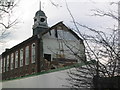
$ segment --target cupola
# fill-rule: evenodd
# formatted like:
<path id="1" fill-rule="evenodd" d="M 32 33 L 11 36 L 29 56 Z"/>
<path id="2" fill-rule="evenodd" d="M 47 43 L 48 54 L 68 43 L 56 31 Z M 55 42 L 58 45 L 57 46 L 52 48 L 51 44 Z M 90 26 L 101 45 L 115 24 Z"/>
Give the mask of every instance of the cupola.
<path id="1" fill-rule="evenodd" d="M 42 32 L 43 32 L 48 29 L 47 18 L 45 14 L 41 9 L 41 4 L 40 6 L 40 10 L 36 12 L 34 19 L 33 31 L 33 35 L 36 35 Z"/>

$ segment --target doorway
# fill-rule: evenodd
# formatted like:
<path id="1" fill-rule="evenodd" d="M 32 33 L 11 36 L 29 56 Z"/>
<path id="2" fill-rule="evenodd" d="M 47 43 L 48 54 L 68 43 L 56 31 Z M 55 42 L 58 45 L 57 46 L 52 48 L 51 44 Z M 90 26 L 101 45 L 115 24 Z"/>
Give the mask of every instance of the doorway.
<path id="1" fill-rule="evenodd" d="M 48 59 L 46 60 L 51 61 L 51 54 L 44 54 L 44 59 Z"/>

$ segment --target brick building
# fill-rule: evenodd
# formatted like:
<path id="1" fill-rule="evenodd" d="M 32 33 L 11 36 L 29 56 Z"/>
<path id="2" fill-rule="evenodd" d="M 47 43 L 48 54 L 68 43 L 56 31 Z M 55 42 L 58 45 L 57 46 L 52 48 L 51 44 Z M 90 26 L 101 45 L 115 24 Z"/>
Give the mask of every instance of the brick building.
<path id="1" fill-rule="evenodd" d="M 53 69 L 57 69 L 56 68 L 68 66 L 74 64 L 83 60 L 87 60 L 85 58 L 85 49 L 83 41 L 75 32 L 66 26 L 63 22 L 59 22 L 53 26 L 52 27 L 48 27 L 47 22 L 47 18 L 45 14 L 42 10 L 40 10 L 36 12 L 34 19 L 33 32 L 33 36 L 24 41 L 17 45 L 9 49 L 6 49 L 6 51 L 2 53 L 1 63 L 2 67 L 2 79 L 5 80 L 18 77 L 24 77 L 24 76 L 40 72 Z"/>

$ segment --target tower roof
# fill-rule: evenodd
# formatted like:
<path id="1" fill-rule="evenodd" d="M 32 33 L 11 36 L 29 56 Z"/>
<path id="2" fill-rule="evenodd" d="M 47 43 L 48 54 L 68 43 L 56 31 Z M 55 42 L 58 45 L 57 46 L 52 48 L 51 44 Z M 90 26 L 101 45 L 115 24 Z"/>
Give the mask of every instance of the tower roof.
<path id="1" fill-rule="evenodd" d="M 46 16 L 44 12 L 41 10 L 40 10 L 36 12 L 35 16 Z"/>

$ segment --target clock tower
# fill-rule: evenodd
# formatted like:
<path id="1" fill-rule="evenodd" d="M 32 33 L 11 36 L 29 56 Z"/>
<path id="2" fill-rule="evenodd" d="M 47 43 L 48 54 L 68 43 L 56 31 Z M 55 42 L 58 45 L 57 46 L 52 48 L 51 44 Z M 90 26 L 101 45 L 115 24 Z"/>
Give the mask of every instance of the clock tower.
<path id="1" fill-rule="evenodd" d="M 41 9 L 40 7 L 40 10 L 36 12 L 34 19 L 33 31 L 33 35 L 36 35 L 41 33 L 42 32 L 46 31 L 48 29 L 47 18 L 45 14 Z"/>

